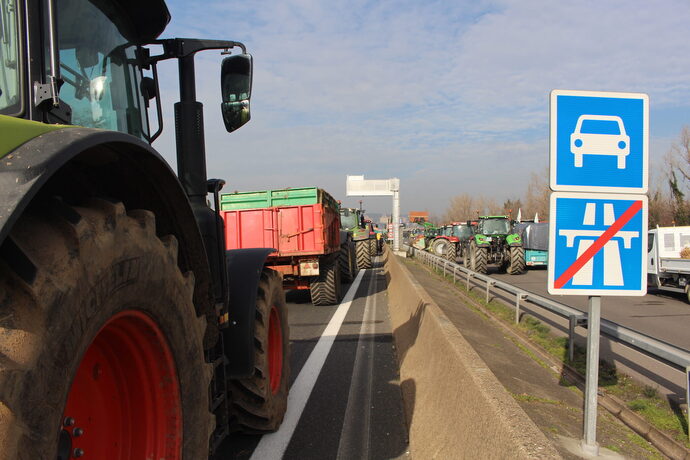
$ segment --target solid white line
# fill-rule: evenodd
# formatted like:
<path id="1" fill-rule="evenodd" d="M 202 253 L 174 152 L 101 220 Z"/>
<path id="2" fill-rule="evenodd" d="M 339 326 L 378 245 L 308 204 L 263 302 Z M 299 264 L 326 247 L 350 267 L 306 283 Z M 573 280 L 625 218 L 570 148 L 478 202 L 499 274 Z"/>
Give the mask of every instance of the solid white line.
<path id="1" fill-rule="evenodd" d="M 374 289 L 377 284 L 376 272 L 373 272 L 370 280 L 357 347 L 348 397 L 348 401 L 344 417 L 336 460 L 363 459 L 369 459 L 370 443 L 371 407 L 375 345 L 374 343 L 376 323 L 376 316 L 377 304 Z"/>
<path id="2" fill-rule="evenodd" d="M 281 459 L 291 439 L 314 386 L 345 317 L 349 309 L 366 270 L 360 270 L 357 276 L 318 341 L 291 388 L 289 393 L 287 411 L 281 427 L 277 432 L 264 435 L 251 456 L 250 460 L 266 460 Z"/>

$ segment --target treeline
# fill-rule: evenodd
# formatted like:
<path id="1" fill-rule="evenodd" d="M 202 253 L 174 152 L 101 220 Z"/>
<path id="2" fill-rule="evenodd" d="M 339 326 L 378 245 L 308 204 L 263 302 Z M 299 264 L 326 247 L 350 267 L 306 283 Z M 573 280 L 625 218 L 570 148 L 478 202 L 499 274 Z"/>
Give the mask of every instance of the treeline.
<path id="1" fill-rule="evenodd" d="M 681 131 L 678 141 L 673 144 L 656 170 L 650 172 L 649 201 L 649 227 L 690 225 L 690 127 L 685 126 Z M 549 173 L 547 168 L 541 174 L 533 173 L 525 196 L 508 198 L 501 203 L 491 197 L 471 195 L 466 193 L 452 197 L 443 216 L 432 216 L 432 222 L 463 221 L 474 218 L 478 215 L 511 215 L 516 218 L 519 209 L 523 219 L 533 219 L 536 213 L 541 221 L 547 221 L 549 217 Z"/>

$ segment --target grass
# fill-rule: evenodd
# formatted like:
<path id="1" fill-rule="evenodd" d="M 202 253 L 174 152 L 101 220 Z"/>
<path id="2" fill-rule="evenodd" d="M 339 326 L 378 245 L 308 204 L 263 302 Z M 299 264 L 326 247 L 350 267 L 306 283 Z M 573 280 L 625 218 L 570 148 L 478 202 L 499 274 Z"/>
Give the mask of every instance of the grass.
<path id="1" fill-rule="evenodd" d="M 688 436 L 687 416 L 678 405 L 672 403 L 659 395 L 657 389 L 652 386 L 639 384 L 626 375 L 617 371 L 614 365 L 601 360 L 599 368 L 599 386 L 624 401 L 630 409 L 642 417 L 653 426 L 666 433 L 686 448 L 690 448 Z M 459 279 L 455 287 L 481 305 L 508 326 L 516 328 L 546 352 L 577 370 L 582 375 L 586 375 L 586 349 L 575 345 L 573 361 L 568 360 L 568 338 L 553 335 L 549 327 L 533 317 L 525 314 L 521 317 L 519 324 L 515 324 L 515 310 L 492 298 L 487 304 L 485 297 L 485 288 L 474 287 L 467 291 L 464 280 Z M 542 366 L 547 368 L 550 367 L 531 351 L 514 340 L 518 347 Z M 629 440 L 643 447 L 649 445 L 642 437 L 635 435 Z M 452 275 L 445 275 L 446 281 L 453 283 Z M 562 378 L 561 382 L 567 386 L 574 386 Z M 436 273 L 443 278 L 442 271 Z M 512 395 L 517 399 L 523 395 Z M 480 311 L 471 305 L 474 310 Z"/>

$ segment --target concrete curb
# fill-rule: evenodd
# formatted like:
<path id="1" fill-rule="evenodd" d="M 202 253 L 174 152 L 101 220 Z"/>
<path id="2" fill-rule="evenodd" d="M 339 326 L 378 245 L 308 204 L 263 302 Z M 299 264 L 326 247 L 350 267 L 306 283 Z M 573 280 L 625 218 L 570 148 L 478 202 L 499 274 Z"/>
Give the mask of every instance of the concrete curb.
<path id="1" fill-rule="evenodd" d="M 413 458 L 488 458 L 543 459 L 561 458 L 556 449 L 499 382 L 490 370 L 423 288 L 391 253 L 387 251 L 385 268 L 388 281 L 389 307 L 400 367 L 400 376 Z"/>

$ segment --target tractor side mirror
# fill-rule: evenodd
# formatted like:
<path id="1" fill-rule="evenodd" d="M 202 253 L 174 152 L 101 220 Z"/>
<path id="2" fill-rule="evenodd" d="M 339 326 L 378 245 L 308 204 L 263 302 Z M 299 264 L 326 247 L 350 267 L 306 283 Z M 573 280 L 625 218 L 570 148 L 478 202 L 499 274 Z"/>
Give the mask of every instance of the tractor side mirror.
<path id="1" fill-rule="evenodd" d="M 223 60 L 221 68 L 221 82 L 222 102 L 221 107 L 223 118 L 227 131 L 231 132 L 241 127 L 250 120 L 250 101 L 252 85 L 252 71 L 253 65 L 252 56 L 248 54 L 240 54 L 227 57 Z"/>

